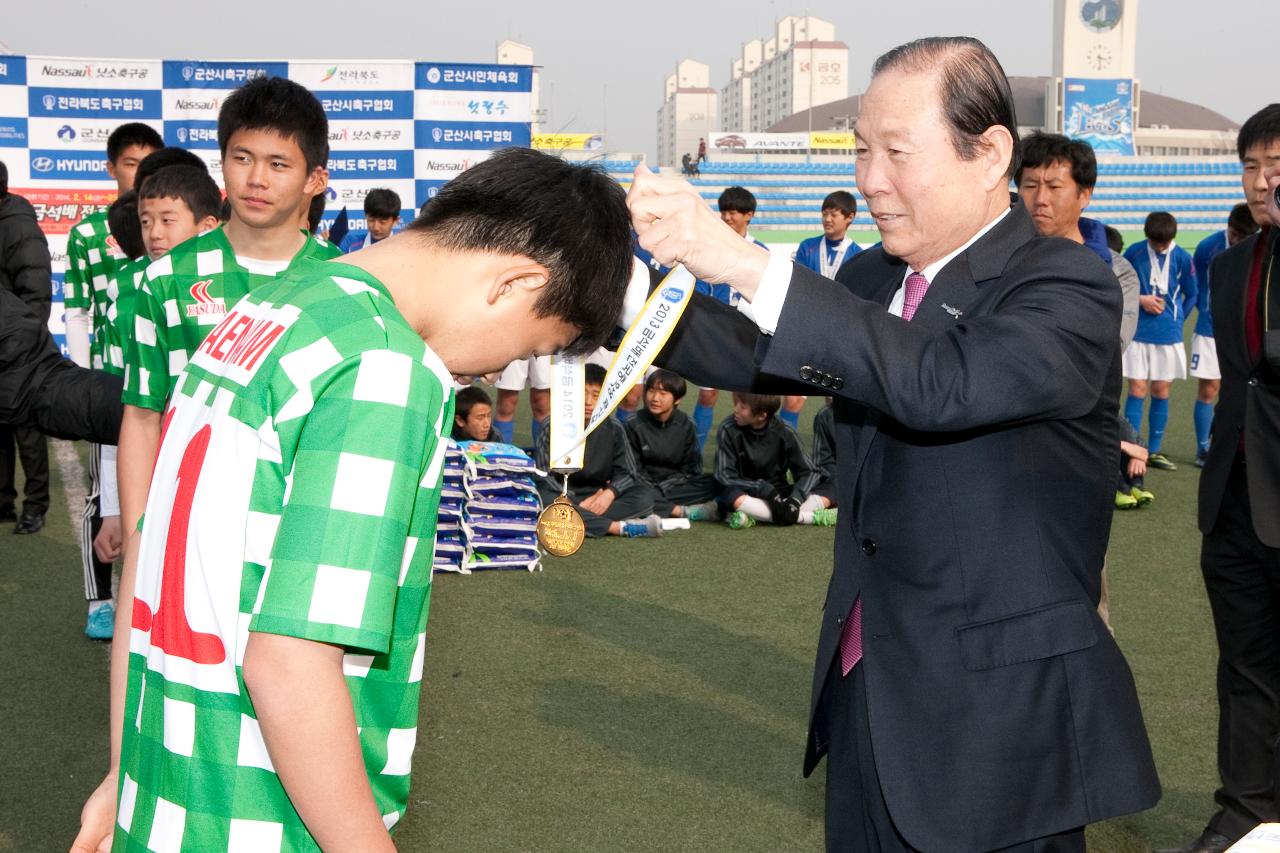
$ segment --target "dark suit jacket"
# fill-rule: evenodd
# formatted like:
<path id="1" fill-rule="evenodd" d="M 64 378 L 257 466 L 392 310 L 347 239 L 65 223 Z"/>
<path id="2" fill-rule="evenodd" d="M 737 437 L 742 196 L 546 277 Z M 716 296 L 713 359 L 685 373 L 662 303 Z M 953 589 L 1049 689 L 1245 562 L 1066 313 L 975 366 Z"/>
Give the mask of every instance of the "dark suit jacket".
<path id="1" fill-rule="evenodd" d="M 1199 527 L 1207 535 L 1214 527 L 1239 443 L 1243 435 L 1247 457 L 1247 480 L 1254 529 L 1261 542 L 1271 547 L 1280 547 L 1280 367 L 1249 358 L 1244 328 L 1245 298 L 1255 247 L 1262 236 L 1260 232 L 1233 246 L 1216 257 L 1211 266 L 1211 303 L 1218 356 L 1222 377 L 1219 399 L 1214 414 L 1213 440 L 1199 484 Z M 1264 257 L 1262 299 L 1264 295 L 1268 266 L 1272 264 L 1271 313 L 1273 329 L 1280 325 L 1280 229 L 1271 228 L 1270 257 Z"/>
<path id="2" fill-rule="evenodd" d="M 1009 216 L 938 273 L 910 324 L 885 311 L 905 272 L 905 264 L 877 249 L 861 253 L 842 268 L 836 284 L 797 266 L 775 335 L 764 336 L 734 310 L 699 299 L 691 306 L 660 361 L 701 385 L 779 393 L 834 394 L 839 519 L 832 573 L 818 643 L 805 770 L 809 774 L 827 749 L 829 726 L 819 700 L 837 654 L 842 625 L 857 595 L 862 597 L 865 682 L 875 762 L 889 811 L 908 843 L 921 850 L 974 851 L 994 849 L 1149 807 L 1159 799 L 1159 786 L 1130 670 L 1096 612 L 1102 563 L 1109 533 L 1118 445 L 1115 411 L 1119 390 L 1120 291 L 1112 271 L 1090 250 L 1066 240 L 1038 238 L 1023 206 L 1016 200 Z"/>

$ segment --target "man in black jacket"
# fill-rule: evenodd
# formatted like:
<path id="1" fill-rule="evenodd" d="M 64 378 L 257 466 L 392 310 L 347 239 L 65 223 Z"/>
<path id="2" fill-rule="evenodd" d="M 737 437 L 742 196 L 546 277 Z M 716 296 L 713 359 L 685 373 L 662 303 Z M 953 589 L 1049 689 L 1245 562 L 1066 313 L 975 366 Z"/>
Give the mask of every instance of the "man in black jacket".
<path id="1" fill-rule="evenodd" d="M 51 298 L 51 266 L 47 242 L 30 203 L 23 197 L 9 193 L 7 167 L 0 161 L 0 289 L 16 295 L 40 317 L 49 318 Z M 15 520 L 14 534 L 33 534 L 42 528 L 49 503 L 49 469 L 47 444 L 44 436 L 30 427 L 0 428 L 0 521 Z M 15 460 L 20 460 L 25 476 L 25 495 L 20 518 L 16 512 Z"/>

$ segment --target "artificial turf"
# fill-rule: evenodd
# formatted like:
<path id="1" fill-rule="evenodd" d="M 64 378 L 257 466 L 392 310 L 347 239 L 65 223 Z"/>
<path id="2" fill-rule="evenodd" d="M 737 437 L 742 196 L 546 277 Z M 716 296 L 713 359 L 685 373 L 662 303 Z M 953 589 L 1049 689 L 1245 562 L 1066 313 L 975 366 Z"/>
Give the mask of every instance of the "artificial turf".
<path id="1" fill-rule="evenodd" d="M 433 592 L 411 806 L 395 837 L 402 850 L 485 851 L 707 850 L 808 851 L 822 849 L 823 780 L 800 775 L 816 631 L 831 560 L 832 530 L 810 528 L 729 530 L 723 525 L 700 524 L 657 540 L 591 540 L 575 558 L 545 560 L 545 571 L 437 576 Z M 1133 668 L 1166 794 L 1155 810 L 1090 828 L 1090 851 L 1136 853 L 1196 836 L 1213 808 L 1215 711 L 1213 688 L 1215 646 L 1198 564 L 1191 412 L 1195 383 L 1176 383 L 1165 449 L 1181 468 L 1147 475 L 1157 501 L 1148 509 L 1116 514 L 1110 554 L 1111 610 L 1119 641 Z M 56 493 L 46 531 L 18 538 L 0 530 L 0 620 L 6 664 L 1 695 L 0 851 L 65 851 L 74 834 L 82 802 L 106 764 L 106 646 L 84 639 L 79 558 L 64 504 Z M 819 400 L 811 399 L 800 423 L 806 444 Z M 717 415 L 728 415 L 729 396 L 722 393 Z"/>

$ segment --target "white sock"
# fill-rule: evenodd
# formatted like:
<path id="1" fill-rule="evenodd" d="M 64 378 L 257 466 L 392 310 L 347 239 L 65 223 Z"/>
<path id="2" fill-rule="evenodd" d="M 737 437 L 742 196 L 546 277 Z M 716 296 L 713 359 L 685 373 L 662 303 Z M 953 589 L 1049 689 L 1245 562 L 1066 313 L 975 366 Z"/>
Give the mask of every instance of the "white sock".
<path id="1" fill-rule="evenodd" d="M 818 495 L 810 495 L 802 504 L 799 511 L 798 523 L 803 524 L 813 524 L 814 515 L 814 511 L 826 508 L 825 507 L 822 500 Z"/>
<path id="2" fill-rule="evenodd" d="M 737 510 L 743 512 L 748 516 L 760 522 L 771 523 L 773 522 L 771 511 L 768 503 L 762 499 L 748 496 L 737 506 Z"/>

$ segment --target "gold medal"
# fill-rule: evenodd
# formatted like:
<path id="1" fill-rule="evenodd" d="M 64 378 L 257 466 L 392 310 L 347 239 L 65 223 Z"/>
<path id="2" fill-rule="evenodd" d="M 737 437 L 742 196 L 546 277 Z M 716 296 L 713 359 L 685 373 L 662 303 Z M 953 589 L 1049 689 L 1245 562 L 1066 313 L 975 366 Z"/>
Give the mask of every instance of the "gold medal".
<path id="1" fill-rule="evenodd" d="M 558 557 L 566 557 L 575 554 L 581 547 L 585 538 L 585 526 L 583 518 L 567 497 L 562 495 L 543 510 L 538 519 L 536 530 L 538 542 L 547 552 Z"/>

